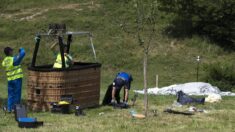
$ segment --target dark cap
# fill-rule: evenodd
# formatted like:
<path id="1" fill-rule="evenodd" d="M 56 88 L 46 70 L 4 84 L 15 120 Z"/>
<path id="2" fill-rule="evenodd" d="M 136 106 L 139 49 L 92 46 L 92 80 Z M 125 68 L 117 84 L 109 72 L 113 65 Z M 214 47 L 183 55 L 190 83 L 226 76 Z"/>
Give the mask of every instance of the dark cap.
<path id="1" fill-rule="evenodd" d="M 14 50 L 10 47 L 5 47 L 4 50 L 5 55 L 8 55 L 6 56 L 10 55 L 10 52 Z"/>

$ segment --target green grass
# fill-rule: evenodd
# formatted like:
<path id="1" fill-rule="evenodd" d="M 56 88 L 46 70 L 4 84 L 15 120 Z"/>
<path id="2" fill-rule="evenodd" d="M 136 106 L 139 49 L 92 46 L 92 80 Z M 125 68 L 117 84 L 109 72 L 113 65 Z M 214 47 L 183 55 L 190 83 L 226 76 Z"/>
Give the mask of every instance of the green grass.
<path id="1" fill-rule="evenodd" d="M 95 0 L 91 1 L 77 0 L 68 0 L 64 1 L 50 0 L 33 1 L 29 0 L 1 0 L 0 9 L 0 48 L 2 49 L 6 46 L 11 46 L 17 50 L 20 46 L 26 48 L 26 55 L 23 64 L 26 77 L 24 81 L 26 83 L 27 78 L 27 67 L 31 62 L 34 46 L 34 37 L 36 33 L 46 31 L 49 23 L 66 23 L 68 29 L 74 31 L 78 30 L 85 31 L 91 31 L 94 37 L 94 42 L 97 54 L 98 61 L 102 63 L 101 82 L 101 101 L 107 86 L 111 83 L 116 73 L 120 71 L 126 71 L 132 73 L 134 81 L 131 89 L 142 89 L 143 85 L 143 74 L 142 70 L 143 56 L 142 50 L 137 44 L 135 38 L 123 32 L 120 27 L 123 15 L 131 20 L 132 16 L 128 12 L 133 13 L 123 1 L 107 0 Z M 35 117 L 46 122 L 44 126 L 37 129 L 27 129 L 27 131 L 229 131 L 234 131 L 235 117 L 234 106 L 234 97 L 224 97 L 222 102 L 215 104 L 198 105 L 198 107 L 204 108 L 210 112 L 207 114 L 197 114 L 191 117 L 180 115 L 174 115 L 163 113 L 163 109 L 171 105 L 176 98 L 172 96 L 150 96 L 149 106 L 150 110 L 150 116 L 146 119 L 142 120 L 132 119 L 129 114 L 129 110 L 115 110 L 110 107 L 103 107 L 85 110 L 87 115 L 84 117 L 75 117 L 73 114 L 69 115 L 51 114 L 50 112 L 44 112 L 36 113 L 30 112 L 29 116 Z M 195 60 L 198 55 L 202 56 L 202 61 L 200 66 L 199 79 L 201 82 L 206 73 L 204 66 L 216 62 L 226 62 L 235 63 L 234 57 L 235 53 L 226 51 L 206 39 L 197 36 L 182 39 L 176 38 L 171 38 L 162 34 L 163 30 L 169 23 L 170 16 L 161 12 L 158 22 L 157 40 L 159 44 L 154 45 L 149 55 L 148 66 L 148 87 L 155 87 L 155 74 L 159 75 L 159 87 L 174 84 L 196 81 L 196 64 Z M 85 36 L 78 38 L 74 38 L 72 53 L 76 60 L 83 61 L 93 61 L 92 53 Z M 37 64 L 53 63 L 54 59 L 53 53 L 49 49 L 51 41 L 43 37 L 40 49 Z M 4 116 L 1 110 L 0 127 L 0 131 L 26 131 L 26 129 L 19 129 L 11 113 Z M 5 77 L 5 72 L 0 67 L 0 97 L 1 101 L 7 99 L 7 89 Z M 140 96 L 134 109 L 141 113 L 143 112 L 143 97 Z M 49 10 L 28 20 L 21 20 L 21 18 L 32 15 L 45 9 Z M 26 85 L 24 82 L 23 92 L 23 99 L 26 100 Z M 152 116 L 151 109 L 157 109 L 158 113 L 157 116 Z M 1 50 L 0 55 L 0 62 L 4 56 Z M 65 6 L 70 8 L 60 9 Z M 98 116 L 103 111 L 104 115 Z M 74 4 L 79 6 L 72 7 Z M 133 96 L 132 90 L 130 95 Z"/>
<path id="2" fill-rule="evenodd" d="M 134 109 L 141 113 L 143 112 L 143 106 L 142 97 L 139 98 L 135 107 L 128 110 L 113 109 L 112 107 L 103 107 L 92 109 L 85 109 L 86 116 L 78 117 L 74 116 L 74 114 L 65 115 L 61 114 L 53 114 L 49 112 L 29 113 L 29 117 L 36 117 L 40 120 L 44 121 L 44 126 L 36 129 L 22 129 L 18 128 L 15 120 L 13 114 L 8 114 L 4 116 L 1 110 L 1 116 L 0 127 L 2 131 L 40 131 L 106 131 L 147 131 L 199 131 L 224 131 L 229 132 L 234 130 L 233 124 L 235 123 L 235 114 L 234 110 L 235 106 L 233 104 L 234 97 L 224 97 L 222 102 L 214 104 L 199 105 L 196 107 L 205 109 L 210 113 L 198 113 L 192 116 L 177 115 L 165 113 L 162 111 L 166 108 L 170 106 L 175 98 L 174 96 L 150 96 L 149 109 L 149 117 L 145 119 L 135 119 L 130 116 L 129 111 L 132 109 Z M 152 111 L 157 109 L 157 114 L 155 117 Z"/>

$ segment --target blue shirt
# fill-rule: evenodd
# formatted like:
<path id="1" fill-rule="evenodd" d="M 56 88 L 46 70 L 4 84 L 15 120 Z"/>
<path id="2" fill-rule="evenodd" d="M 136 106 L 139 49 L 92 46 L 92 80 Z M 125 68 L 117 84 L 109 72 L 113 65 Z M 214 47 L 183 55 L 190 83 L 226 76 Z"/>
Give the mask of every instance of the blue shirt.
<path id="1" fill-rule="evenodd" d="M 132 77 L 132 76 L 125 72 L 120 72 L 118 73 L 116 78 L 123 78 L 125 81 L 130 82 L 133 80 Z"/>
<path id="2" fill-rule="evenodd" d="M 25 51 L 24 48 L 20 48 L 19 50 L 19 54 L 16 56 L 14 56 L 13 61 L 14 61 L 13 64 L 15 66 L 20 65 L 21 62 L 25 55 Z"/>

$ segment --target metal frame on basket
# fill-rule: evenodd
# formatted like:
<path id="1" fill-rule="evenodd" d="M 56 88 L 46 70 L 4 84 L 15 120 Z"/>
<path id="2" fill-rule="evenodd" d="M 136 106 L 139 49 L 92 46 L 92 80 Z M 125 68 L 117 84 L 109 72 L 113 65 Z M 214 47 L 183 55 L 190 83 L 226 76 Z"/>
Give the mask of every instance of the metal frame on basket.
<path id="1" fill-rule="evenodd" d="M 90 32 L 85 32 L 87 31 L 81 32 L 73 32 L 69 31 L 65 32 L 66 29 L 65 28 L 63 24 L 62 27 L 64 29 L 60 29 L 60 27 L 55 29 L 55 28 L 50 29 L 47 33 L 37 33 L 36 38 L 38 38 L 35 44 L 35 46 L 32 60 L 31 67 L 35 67 L 36 61 L 36 59 L 38 51 L 40 44 L 40 40 L 42 37 L 43 36 L 52 36 L 57 37 L 59 43 L 59 47 L 61 56 L 62 64 L 62 69 L 66 68 L 65 65 L 64 50 L 63 38 L 64 36 L 68 36 L 67 39 L 67 52 L 68 54 L 70 50 L 70 46 L 72 42 L 72 37 L 74 36 L 83 35 L 87 35 L 89 38 L 91 46 L 94 56 L 95 62 L 97 62 L 96 53 L 93 42 L 92 35 Z M 57 26 L 59 25 L 55 26 L 53 27 L 59 27 Z"/>

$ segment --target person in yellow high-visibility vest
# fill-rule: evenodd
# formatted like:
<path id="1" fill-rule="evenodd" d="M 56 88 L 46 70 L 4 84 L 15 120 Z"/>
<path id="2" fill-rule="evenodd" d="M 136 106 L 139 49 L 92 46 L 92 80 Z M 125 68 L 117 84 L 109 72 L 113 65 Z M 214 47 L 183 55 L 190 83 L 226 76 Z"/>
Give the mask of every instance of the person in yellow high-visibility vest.
<path id="1" fill-rule="evenodd" d="M 74 63 L 73 60 L 72 56 L 67 53 L 67 48 L 65 45 L 64 50 L 64 54 L 65 64 L 65 68 L 71 67 Z M 53 68 L 62 68 L 62 63 L 61 54 L 59 53 L 58 52 L 56 60 L 53 66 Z"/>
<path id="2" fill-rule="evenodd" d="M 7 108 L 8 112 L 11 112 L 15 104 L 19 104 L 21 100 L 21 94 L 22 84 L 23 72 L 20 64 L 21 64 L 22 61 L 25 55 L 25 50 L 22 48 L 19 49 L 19 51 L 18 55 L 14 56 L 13 55 L 13 50 L 11 47 L 7 47 L 3 49 L 6 56 L 4 59 L 2 63 L 2 65 L 5 69 L 8 82 L 8 101 Z"/>

